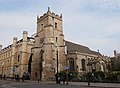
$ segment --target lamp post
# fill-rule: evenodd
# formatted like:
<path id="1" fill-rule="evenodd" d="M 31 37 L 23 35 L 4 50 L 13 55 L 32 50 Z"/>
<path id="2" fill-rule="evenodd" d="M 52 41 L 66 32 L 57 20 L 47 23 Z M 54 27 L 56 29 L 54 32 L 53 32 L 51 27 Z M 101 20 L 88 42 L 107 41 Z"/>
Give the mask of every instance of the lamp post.
<path id="1" fill-rule="evenodd" d="M 58 80 L 59 76 L 59 70 L 58 72 L 59 68 L 58 70 L 59 66 L 59 58 L 58 51 L 58 47 L 62 47 L 65 47 L 63 46 L 59 46 L 61 45 L 58 46 L 58 44 L 56 46 L 56 59 L 57 67 L 56 78 L 56 82 L 58 85 L 60 80 Z"/>
<path id="2" fill-rule="evenodd" d="M 88 77 L 88 86 L 90 86 L 90 66 L 92 65 L 89 60 L 88 58 L 88 62 L 87 66 L 89 66 Z"/>
<path id="3" fill-rule="evenodd" d="M 66 84 L 68 85 L 68 68 L 67 66 L 66 73 L 66 82 L 67 80 Z"/>
<path id="4" fill-rule="evenodd" d="M 56 79 L 57 85 L 58 83 L 58 45 L 56 46 L 57 48 L 56 49 L 56 53 L 57 65 L 57 70 Z"/>
<path id="5" fill-rule="evenodd" d="M 15 64 L 13 67 L 13 80 L 14 78 L 15 68 Z"/>

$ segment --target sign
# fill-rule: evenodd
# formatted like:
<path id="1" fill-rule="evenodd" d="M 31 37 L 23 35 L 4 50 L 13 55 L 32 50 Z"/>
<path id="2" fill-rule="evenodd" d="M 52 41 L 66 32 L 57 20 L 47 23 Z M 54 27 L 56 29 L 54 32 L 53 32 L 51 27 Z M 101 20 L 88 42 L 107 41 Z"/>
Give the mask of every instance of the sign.
<path id="1" fill-rule="evenodd" d="M 69 66 L 64 66 L 65 71 L 66 70 L 69 69 Z"/>

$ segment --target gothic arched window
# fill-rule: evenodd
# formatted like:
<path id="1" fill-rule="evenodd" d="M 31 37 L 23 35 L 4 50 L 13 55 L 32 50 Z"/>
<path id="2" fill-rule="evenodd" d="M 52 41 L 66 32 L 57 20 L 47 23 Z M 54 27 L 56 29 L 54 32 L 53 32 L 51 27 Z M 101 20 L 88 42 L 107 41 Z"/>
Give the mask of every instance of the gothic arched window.
<path id="1" fill-rule="evenodd" d="M 82 59 L 81 61 L 82 67 L 82 71 L 86 71 L 85 60 L 86 59 Z"/>

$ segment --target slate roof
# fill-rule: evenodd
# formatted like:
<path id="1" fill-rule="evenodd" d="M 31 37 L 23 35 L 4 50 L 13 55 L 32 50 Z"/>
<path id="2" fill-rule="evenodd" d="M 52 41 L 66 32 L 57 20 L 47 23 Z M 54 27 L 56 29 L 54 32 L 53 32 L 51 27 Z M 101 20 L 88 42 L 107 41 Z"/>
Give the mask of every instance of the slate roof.
<path id="1" fill-rule="evenodd" d="M 13 44 L 12 44 L 8 45 L 8 46 L 3 48 L 1 51 L 5 51 L 3 50 L 11 48 Z M 31 37 L 27 37 L 28 41 L 30 41 L 30 39 L 35 39 Z M 19 43 L 23 41 L 23 39 L 21 39 L 16 42 Z"/>
<path id="2" fill-rule="evenodd" d="M 65 45 L 67 46 L 67 50 L 68 52 L 73 51 L 77 52 L 76 51 L 78 52 L 90 54 L 97 55 L 101 56 L 102 55 L 98 52 L 90 50 L 88 47 L 81 45 L 77 44 L 67 41 L 65 41 Z"/>

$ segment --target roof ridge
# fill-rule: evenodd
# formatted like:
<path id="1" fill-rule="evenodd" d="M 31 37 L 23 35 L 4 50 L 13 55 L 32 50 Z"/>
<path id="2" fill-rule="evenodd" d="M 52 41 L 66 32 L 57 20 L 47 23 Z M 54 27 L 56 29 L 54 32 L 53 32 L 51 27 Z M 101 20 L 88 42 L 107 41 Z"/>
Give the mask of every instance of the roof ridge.
<path id="1" fill-rule="evenodd" d="M 68 48 L 68 51 L 78 51 L 78 52 L 90 54 L 97 55 L 101 56 L 102 55 L 98 52 L 91 50 L 89 47 L 78 44 L 68 41 L 65 40 L 65 44 Z"/>
<path id="2" fill-rule="evenodd" d="M 69 41 L 66 41 L 65 39 L 65 41 L 73 44 L 76 45 L 88 48 L 90 51 L 89 47 L 82 45 Z"/>

